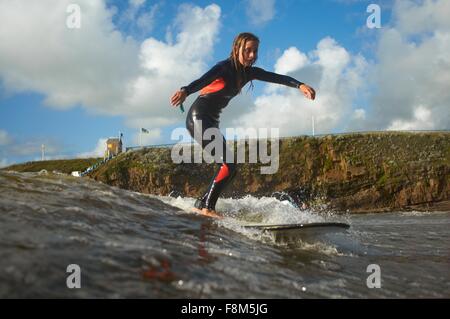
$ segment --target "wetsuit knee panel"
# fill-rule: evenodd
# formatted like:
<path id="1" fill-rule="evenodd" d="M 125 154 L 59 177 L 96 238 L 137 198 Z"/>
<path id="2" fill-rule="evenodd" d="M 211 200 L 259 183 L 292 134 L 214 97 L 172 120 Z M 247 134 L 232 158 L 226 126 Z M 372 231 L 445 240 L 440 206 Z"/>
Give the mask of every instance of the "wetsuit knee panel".
<path id="1" fill-rule="evenodd" d="M 233 163 L 223 163 L 221 166 L 219 171 L 217 175 L 214 180 L 215 183 L 218 183 L 226 178 L 233 178 L 236 172 L 236 165 Z"/>

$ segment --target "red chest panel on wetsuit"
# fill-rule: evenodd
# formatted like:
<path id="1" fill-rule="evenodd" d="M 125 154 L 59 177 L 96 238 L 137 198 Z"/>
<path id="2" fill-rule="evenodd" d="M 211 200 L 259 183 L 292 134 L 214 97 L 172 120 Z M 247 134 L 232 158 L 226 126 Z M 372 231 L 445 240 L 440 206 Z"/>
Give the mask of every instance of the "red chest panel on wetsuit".
<path id="1" fill-rule="evenodd" d="M 226 83 L 223 78 L 218 78 L 205 87 L 200 91 L 200 95 L 203 95 L 217 92 L 221 90 L 225 87 L 225 83 Z"/>

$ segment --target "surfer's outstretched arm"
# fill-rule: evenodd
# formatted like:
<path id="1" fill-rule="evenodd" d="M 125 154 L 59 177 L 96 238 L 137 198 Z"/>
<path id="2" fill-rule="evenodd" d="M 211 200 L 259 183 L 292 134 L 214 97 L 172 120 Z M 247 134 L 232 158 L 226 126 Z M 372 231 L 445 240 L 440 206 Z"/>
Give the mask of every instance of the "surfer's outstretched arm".
<path id="1" fill-rule="evenodd" d="M 252 80 L 253 79 L 261 80 L 262 81 L 280 84 L 299 89 L 308 99 L 315 100 L 315 91 L 312 87 L 293 78 L 289 76 L 279 74 L 267 71 L 261 68 L 255 67 L 251 67 L 250 72 Z"/>
<path id="2" fill-rule="evenodd" d="M 223 72 L 223 68 L 221 64 L 217 64 L 198 79 L 194 81 L 187 86 L 182 87 L 182 88 L 175 92 L 171 98 L 171 103 L 173 106 L 177 106 L 183 103 L 187 96 L 194 93 L 198 91 L 209 84 L 214 80 L 221 76 Z"/>

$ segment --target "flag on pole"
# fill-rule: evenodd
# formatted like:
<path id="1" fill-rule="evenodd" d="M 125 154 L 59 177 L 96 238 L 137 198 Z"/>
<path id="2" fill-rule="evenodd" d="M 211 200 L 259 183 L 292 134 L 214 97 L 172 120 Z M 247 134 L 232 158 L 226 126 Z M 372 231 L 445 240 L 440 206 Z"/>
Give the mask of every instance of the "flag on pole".
<path id="1" fill-rule="evenodd" d="M 149 131 L 147 129 L 143 128 L 141 128 L 141 132 L 144 133 L 149 133 Z"/>

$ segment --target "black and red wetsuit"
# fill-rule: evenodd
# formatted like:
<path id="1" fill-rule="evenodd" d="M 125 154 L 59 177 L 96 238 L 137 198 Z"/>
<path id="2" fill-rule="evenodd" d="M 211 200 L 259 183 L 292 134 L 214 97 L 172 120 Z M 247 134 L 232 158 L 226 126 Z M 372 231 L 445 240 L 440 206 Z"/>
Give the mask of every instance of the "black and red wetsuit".
<path id="1" fill-rule="evenodd" d="M 181 88 L 189 95 L 201 90 L 200 94 L 191 107 L 187 115 L 186 126 L 189 132 L 192 137 L 201 136 L 209 128 L 219 128 L 219 119 L 222 109 L 226 107 L 230 100 L 239 93 L 241 88 L 248 82 L 252 80 L 260 80 L 284 85 L 296 88 L 300 86 L 302 83 L 291 77 L 266 71 L 257 67 L 248 67 L 244 68 L 244 74 L 242 83 L 239 88 L 237 82 L 238 72 L 234 66 L 232 60 L 229 58 L 218 63 L 201 77 L 187 86 Z M 236 166 L 234 163 L 234 154 L 226 146 L 225 138 L 221 136 L 223 148 L 223 157 L 219 164 L 220 166 L 205 194 L 196 202 L 195 206 L 200 209 L 207 208 L 211 210 L 215 210 L 215 206 L 220 194 L 233 178 L 236 172 Z M 203 140 L 195 140 L 204 148 L 211 141 L 202 139 Z M 201 122 L 201 131 L 194 135 L 194 129 L 200 126 Z"/>

